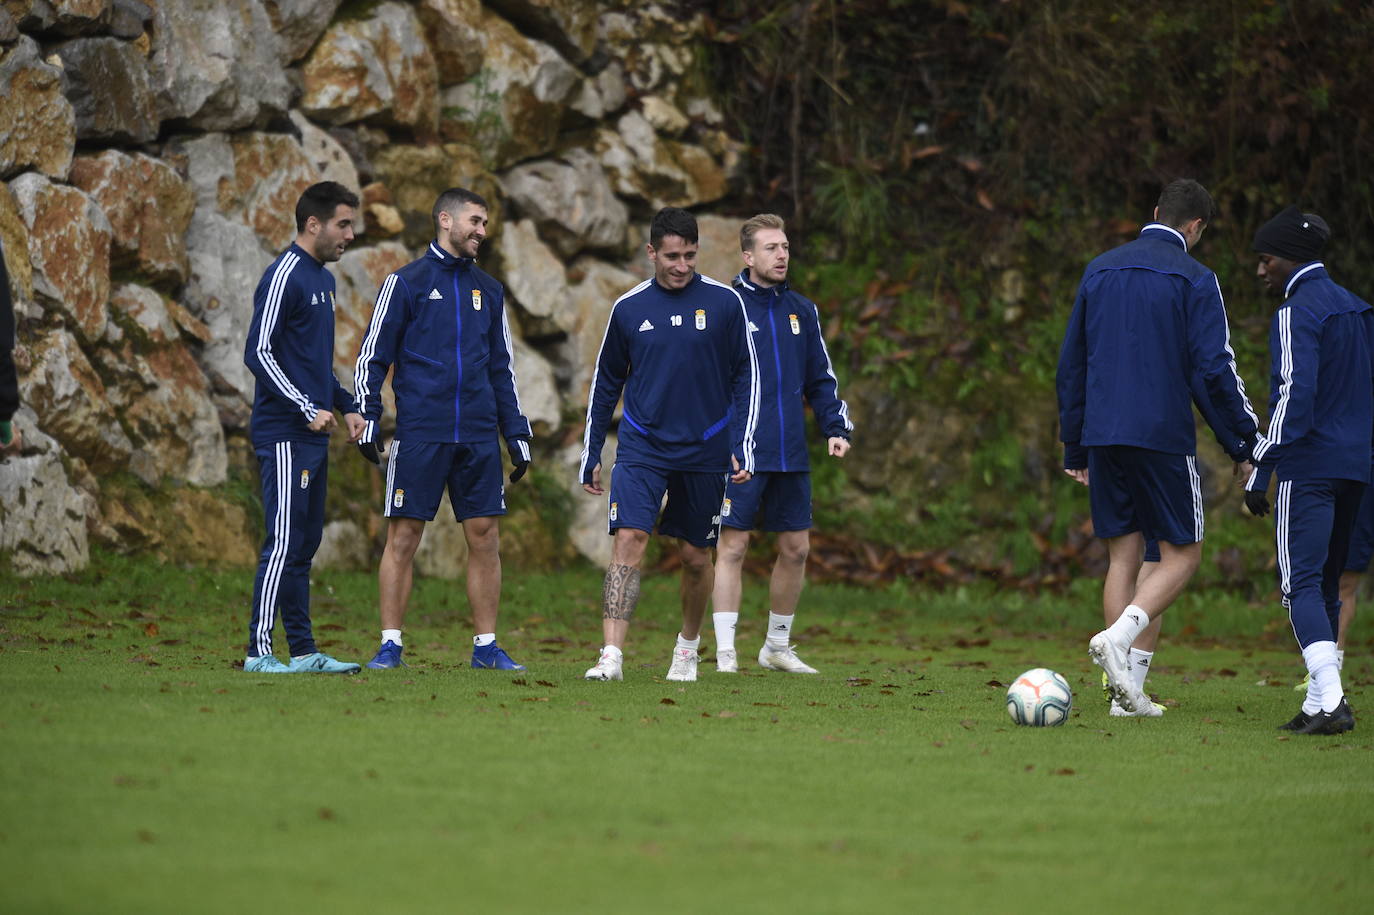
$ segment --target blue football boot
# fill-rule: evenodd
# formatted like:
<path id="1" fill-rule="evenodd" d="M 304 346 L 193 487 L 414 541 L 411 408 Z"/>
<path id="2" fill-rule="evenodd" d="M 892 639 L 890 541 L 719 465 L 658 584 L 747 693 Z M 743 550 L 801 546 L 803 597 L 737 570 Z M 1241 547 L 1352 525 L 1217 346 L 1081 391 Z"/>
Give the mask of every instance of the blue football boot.
<path id="1" fill-rule="evenodd" d="M 370 669 L 388 669 L 407 666 L 402 659 L 402 646 L 389 640 L 382 643 L 374 658 L 365 665 Z"/>
<path id="2" fill-rule="evenodd" d="M 526 670 L 525 666 L 517 663 L 494 642 L 486 646 L 474 646 L 471 661 L 471 667 L 479 669 L 490 669 L 520 671 Z"/>
<path id="3" fill-rule="evenodd" d="M 361 666 L 355 663 L 339 661 L 323 653 L 317 652 L 291 660 L 288 672 L 295 673 L 354 674 L 360 672 Z"/>
<path id="4" fill-rule="evenodd" d="M 271 674 L 292 673 L 291 669 L 271 654 L 246 659 L 243 667 L 244 673 L 264 673 Z"/>

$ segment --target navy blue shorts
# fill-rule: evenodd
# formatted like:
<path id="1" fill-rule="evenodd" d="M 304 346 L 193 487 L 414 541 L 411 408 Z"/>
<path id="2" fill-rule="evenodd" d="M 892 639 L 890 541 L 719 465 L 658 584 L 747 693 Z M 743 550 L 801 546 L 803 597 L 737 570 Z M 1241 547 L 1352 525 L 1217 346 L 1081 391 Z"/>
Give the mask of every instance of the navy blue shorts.
<path id="1" fill-rule="evenodd" d="M 808 530 L 812 524 L 812 511 L 810 477 L 809 472 L 761 472 L 743 484 L 727 483 L 724 501 L 721 510 L 721 525 L 742 530 L 785 531 Z"/>
<path id="2" fill-rule="evenodd" d="M 499 441 L 463 444 L 447 443 L 405 442 L 393 440 L 387 474 L 385 516 L 411 518 L 427 521 L 434 520 L 446 486 L 455 518 L 460 522 L 475 517 L 499 516 L 506 514 L 502 459 Z"/>
<path id="3" fill-rule="evenodd" d="M 676 471 L 635 464 L 617 463 L 612 468 L 609 497 L 608 532 L 612 533 L 622 527 L 653 532 L 657 521 L 657 532 L 662 535 L 681 539 L 697 547 L 713 547 L 717 542 L 722 501 L 727 475 L 723 473 Z"/>
<path id="4" fill-rule="evenodd" d="M 1112 538 L 1139 531 L 1146 540 L 1161 540 L 1177 545 L 1186 545 L 1203 540 L 1204 527 L 1202 497 L 1195 456 L 1173 454 L 1126 446 L 1097 446 L 1088 448 L 1089 494 L 1095 535 L 1100 538 Z"/>
<path id="5" fill-rule="evenodd" d="M 1371 487 L 1367 487 L 1356 516 L 1344 569 L 1348 571 L 1361 572 L 1367 571 L 1374 553 L 1374 497 L 1369 494 Z"/>

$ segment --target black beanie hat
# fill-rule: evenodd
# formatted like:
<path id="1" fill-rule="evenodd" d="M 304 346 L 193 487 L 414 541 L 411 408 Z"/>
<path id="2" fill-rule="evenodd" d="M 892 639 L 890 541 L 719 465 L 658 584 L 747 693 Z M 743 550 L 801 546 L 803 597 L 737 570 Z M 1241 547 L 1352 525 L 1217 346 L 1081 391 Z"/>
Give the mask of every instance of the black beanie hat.
<path id="1" fill-rule="evenodd" d="M 1314 214 L 1304 214 L 1296 207 L 1290 205 L 1259 228 L 1255 235 L 1253 247 L 1256 252 L 1273 255 L 1301 263 L 1317 260 L 1325 243 L 1330 236 L 1330 229 L 1320 217 Z"/>

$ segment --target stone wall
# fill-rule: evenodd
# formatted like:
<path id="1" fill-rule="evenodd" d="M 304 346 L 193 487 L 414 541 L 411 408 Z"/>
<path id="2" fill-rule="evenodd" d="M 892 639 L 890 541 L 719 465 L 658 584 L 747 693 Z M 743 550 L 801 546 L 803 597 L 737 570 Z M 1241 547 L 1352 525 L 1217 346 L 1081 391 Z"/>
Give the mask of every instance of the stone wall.
<path id="1" fill-rule="evenodd" d="M 254 287 L 267 264 L 292 238 L 294 201 L 305 186 L 328 177 L 360 190 L 365 231 L 333 270 L 338 280 L 336 372 L 346 386 L 376 290 L 384 275 L 415 256 L 432 233 L 428 212 L 438 191 L 456 183 L 474 188 L 492 200 L 493 233 L 480 259 L 510 290 L 520 390 L 536 432 L 537 459 L 578 493 L 577 513 L 588 513 L 573 473 L 577 450 L 565 445 L 585 406 L 590 370 L 613 298 L 648 273 L 643 251 L 648 217 L 663 204 L 701 208 L 727 196 L 742 156 L 712 100 L 690 89 L 703 22 L 657 4 L 573 0 L 420 0 L 357 4 L 326 0 L 0 0 L 0 233 L 15 298 L 25 452 L 0 464 L 0 554 L 20 573 L 59 572 L 84 566 L 90 544 L 155 552 L 171 560 L 253 562 L 259 530 L 225 481 L 257 480 L 246 434 L 253 384 L 241 358 Z M 380 530 L 376 517 L 338 517 L 320 558 L 366 566 Z M 723 278 L 737 268 L 733 220 L 703 219 L 703 271 Z M 457 532 L 437 529 L 424 559 L 427 573 L 451 574 L 461 554 Z M 608 537 L 575 536 L 583 554 L 604 559 Z"/>

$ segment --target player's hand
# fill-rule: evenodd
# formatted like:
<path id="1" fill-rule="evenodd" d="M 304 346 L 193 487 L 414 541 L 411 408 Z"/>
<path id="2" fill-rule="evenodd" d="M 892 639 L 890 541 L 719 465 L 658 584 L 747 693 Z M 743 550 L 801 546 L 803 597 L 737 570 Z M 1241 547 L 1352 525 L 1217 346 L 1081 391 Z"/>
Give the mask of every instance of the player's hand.
<path id="1" fill-rule="evenodd" d="M 313 432 L 323 432 L 328 433 L 337 427 L 337 421 L 332 411 L 323 409 L 318 409 L 315 418 L 308 425 L 308 429 Z"/>
<path id="2" fill-rule="evenodd" d="M 1264 491 L 1251 491 L 1247 490 L 1244 497 L 1245 505 L 1250 514 L 1256 517 L 1263 517 L 1270 511 L 1270 504 Z"/>
<path id="3" fill-rule="evenodd" d="M 359 451 L 364 458 L 375 465 L 380 465 L 381 458 L 386 455 L 385 449 L 380 447 L 377 441 L 359 441 L 357 444 Z"/>
<path id="4" fill-rule="evenodd" d="M 835 436 L 828 439 L 828 455 L 843 458 L 851 446 L 848 440 L 839 436 Z"/>
<path id="5" fill-rule="evenodd" d="M 513 469 L 509 476 L 509 482 L 514 483 L 523 477 L 530 465 L 529 439 L 522 436 L 513 438 L 507 440 L 508 449 L 513 465 Z"/>
<path id="6" fill-rule="evenodd" d="M 748 482 L 752 477 L 752 473 L 746 470 L 741 469 L 737 458 L 732 453 L 731 458 L 732 472 L 730 476 L 730 481 L 738 485 Z"/>
<path id="7" fill-rule="evenodd" d="M 348 443 L 355 443 L 360 440 L 366 429 L 367 424 L 365 419 L 360 413 L 345 413 L 344 418 L 348 434 Z"/>
<path id="8" fill-rule="evenodd" d="M 601 465 L 599 462 L 593 469 L 591 475 L 591 483 L 582 483 L 584 491 L 590 494 L 599 496 L 605 494 L 601 484 Z"/>
<path id="9" fill-rule="evenodd" d="M 1077 482 L 1085 486 L 1089 486 L 1089 472 L 1087 468 L 1080 468 L 1076 469 L 1065 469 L 1065 474 Z"/>
<path id="10" fill-rule="evenodd" d="M 1243 487 L 1255 469 L 1253 464 L 1249 461 L 1241 461 L 1233 465 L 1232 475 L 1236 478 L 1239 485 Z"/>

